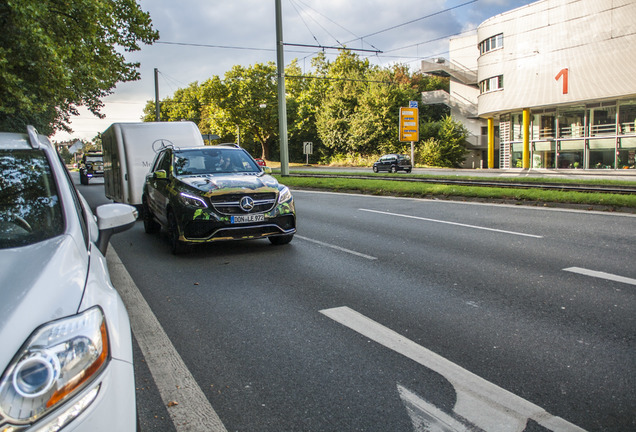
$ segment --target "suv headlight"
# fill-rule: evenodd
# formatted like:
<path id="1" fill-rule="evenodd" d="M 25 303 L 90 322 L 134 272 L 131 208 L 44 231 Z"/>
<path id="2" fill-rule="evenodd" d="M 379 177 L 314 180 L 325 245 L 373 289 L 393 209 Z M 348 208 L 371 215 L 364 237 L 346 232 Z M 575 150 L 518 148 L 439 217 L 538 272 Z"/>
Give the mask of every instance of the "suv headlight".
<path id="1" fill-rule="evenodd" d="M 288 201 L 292 199 L 292 195 L 290 189 L 286 186 L 284 186 L 279 192 L 279 196 L 278 203 L 281 204 Z"/>
<path id="2" fill-rule="evenodd" d="M 181 192 L 179 195 L 180 200 L 186 205 L 195 207 L 200 208 L 208 208 L 207 204 L 204 199 L 195 195 L 192 195 L 187 193 Z"/>
<path id="3" fill-rule="evenodd" d="M 108 335 L 104 314 L 98 306 L 80 314 L 46 324 L 34 332 L 10 364 L 0 380 L 0 416 L 14 424 L 31 423 L 48 413 L 77 393 L 91 380 L 98 375 L 109 361 L 109 350 Z M 69 422 L 92 402 L 81 400 L 82 404 L 75 415 L 70 415 Z"/>

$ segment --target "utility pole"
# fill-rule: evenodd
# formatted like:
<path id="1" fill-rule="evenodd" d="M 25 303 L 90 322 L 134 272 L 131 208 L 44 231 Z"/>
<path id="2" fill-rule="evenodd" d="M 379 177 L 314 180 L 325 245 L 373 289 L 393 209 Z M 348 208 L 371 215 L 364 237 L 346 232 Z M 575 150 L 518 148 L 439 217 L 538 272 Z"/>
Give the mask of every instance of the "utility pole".
<path id="1" fill-rule="evenodd" d="M 275 0 L 276 17 L 277 59 L 278 89 L 278 103 L 279 125 L 280 147 L 281 173 L 284 177 L 289 175 L 288 137 L 287 132 L 286 94 L 285 88 L 283 38 L 281 4 L 281 0 Z"/>
<path id="2" fill-rule="evenodd" d="M 160 120 L 160 108 L 159 95 L 158 74 L 158 69 L 154 67 L 154 73 L 155 95 L 155 111 L 156 115 L 155 119 L 158 123 Z"/>

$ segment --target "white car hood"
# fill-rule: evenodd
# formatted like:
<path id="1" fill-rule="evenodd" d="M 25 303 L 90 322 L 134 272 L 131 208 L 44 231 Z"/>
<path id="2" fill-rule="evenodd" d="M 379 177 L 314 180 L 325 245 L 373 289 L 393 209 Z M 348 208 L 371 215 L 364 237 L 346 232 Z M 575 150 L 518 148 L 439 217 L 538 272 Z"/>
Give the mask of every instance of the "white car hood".
<path id="1" fill-rule="evenodd" d="M 29 336 L 36 328 L 50 321 L 77 313 L 83 294 L 88 268 L 88 257 L 86 251 L 80 251 L 72 237 L 67 234 L 29 246 L 0 250 L 0 347 L 0 375 Z"/>

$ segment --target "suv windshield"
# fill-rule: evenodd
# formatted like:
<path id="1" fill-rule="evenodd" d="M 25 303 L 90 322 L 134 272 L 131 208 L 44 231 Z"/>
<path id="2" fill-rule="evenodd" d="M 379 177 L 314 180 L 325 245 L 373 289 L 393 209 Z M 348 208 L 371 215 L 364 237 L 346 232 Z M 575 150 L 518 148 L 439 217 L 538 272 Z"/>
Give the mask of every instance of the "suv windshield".
<path id="1" fill-rule="evenodd" d="M 45 153 L 39 150 L 0 150 L 0 202 L 0 249 L 29 245 L 61 234 L 64 229 L 64 225 L 59 197 L 53 176 Z"/>
<path id="2" fill-rule="evenodd" d="M 175 151 L 174 165 L 176 176 L 189 175 L 214 174 L 225 173 L 260 173 L 261 169 L 245 151 L 234 149 L 220 149 L 216 148 L 212 149 L 200 148 L 201 149 L 179 150 Z"/>
<path id="3" fill-rule="evenodd" d="M 97 162 L 99 163 L 103 161 L 103 157 L 100 155 L 92 155 L 90 156 L 86 156 L 86 163 L 93 163 Z"/>

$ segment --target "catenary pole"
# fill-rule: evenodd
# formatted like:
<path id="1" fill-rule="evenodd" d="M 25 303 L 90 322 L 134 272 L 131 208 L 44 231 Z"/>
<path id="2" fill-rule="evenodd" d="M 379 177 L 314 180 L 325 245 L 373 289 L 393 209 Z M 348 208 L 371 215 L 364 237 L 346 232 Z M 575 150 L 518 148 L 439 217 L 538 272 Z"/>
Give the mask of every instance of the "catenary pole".
<path id="1" fill-rule="evenodd" d="M 156 116 L 155 119 L 158 123 L 160 120 L 160 106 L 159 95 L 158 74 L 158 69 L 154 67 L 154 74 L 155 96 L 155 112 Z"/>
<path id="2" fill-rule="evenodd" d="M 289 167 L 287 125 L 286 102 L 284 67 L 284 59 L 281 4 L 281 0 L 275 0 L 276 17 L 277 59 L 278 89 L 278 108 L 279 126 L 281 173 L 284 177 L 289 175 Z"/>

